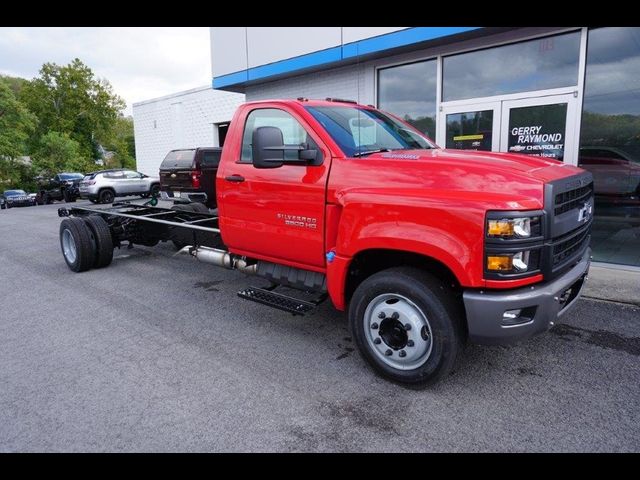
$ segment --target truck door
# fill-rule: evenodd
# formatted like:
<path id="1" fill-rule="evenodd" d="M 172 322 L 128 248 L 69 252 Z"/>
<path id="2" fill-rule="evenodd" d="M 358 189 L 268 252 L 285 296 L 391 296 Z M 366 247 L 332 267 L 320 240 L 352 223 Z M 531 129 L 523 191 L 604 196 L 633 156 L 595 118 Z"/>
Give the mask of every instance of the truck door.
<path id="1" fill-rule="evenodd" d="M 294 112 L 279 108 L 259 108 L 251 111 L 245 118 L 241 149 L 235 141 L 234 161 L 222 161 L 217 181 L 218 197 L 221 203 L 220 222 L 224 242 L 233 252 L 274 261 L 280 260 L 303 267 L 325 267 L 324 236 L 324 217 L 326 186 L 330 161 L 329 151 L 301 117 Z M 253 164 L 252 143 L 253 131 L 260 127 L 276 127 L 281 130 L 284 145 L 306 145 L 310 149 L 319 149 L 323 154 L 322 164 L 315 166 L 303 164 L 285 164 L 276 168 L 255 168 Z M 298 151 L 285 151 L 285 159 L 298 159 Z M 228 141 L 226 148 L 233 148 Z"/>

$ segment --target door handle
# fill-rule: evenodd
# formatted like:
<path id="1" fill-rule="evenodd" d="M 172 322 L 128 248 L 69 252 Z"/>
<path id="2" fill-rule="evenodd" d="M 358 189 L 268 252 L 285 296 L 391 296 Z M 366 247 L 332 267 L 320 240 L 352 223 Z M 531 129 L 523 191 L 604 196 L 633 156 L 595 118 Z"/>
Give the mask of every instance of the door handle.
<path id="1" fill-rule="evenodd" d="M 245 178 L 243 176 L 239 175 L 231 175 L 231 176 L 224 177 L 226 181 L 238 183 L 246 181 L 245 180 Z"/>

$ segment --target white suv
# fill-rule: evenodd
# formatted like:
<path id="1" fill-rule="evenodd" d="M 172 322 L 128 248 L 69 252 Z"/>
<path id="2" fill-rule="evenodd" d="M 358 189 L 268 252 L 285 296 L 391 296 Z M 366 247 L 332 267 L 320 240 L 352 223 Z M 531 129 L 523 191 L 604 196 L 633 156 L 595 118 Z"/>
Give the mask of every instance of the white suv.
<path id="1" fill-rule="evenodd" d="M 139 172 L 123 169 L 114 169 L 94 172 L 87 174 L 80 183 L 79 191 L 81 198 L 88 199 L 95 203 L 112 203 L 115 197 L 126 196 L 138 196 L 147 197 L 150 195 L 159 195 L 160 189 L 160 181 L 159 177 L 152 177 Z"/>

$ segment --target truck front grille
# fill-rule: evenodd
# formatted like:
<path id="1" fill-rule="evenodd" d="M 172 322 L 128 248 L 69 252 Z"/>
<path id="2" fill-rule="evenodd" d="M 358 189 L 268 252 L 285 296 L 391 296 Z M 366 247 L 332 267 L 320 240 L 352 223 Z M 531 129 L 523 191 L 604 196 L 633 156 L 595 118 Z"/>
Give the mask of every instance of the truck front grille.
<path id="1" fill-rule="evenodd" d="M 584 186 L 555 195 L 554 212 L 556 216 L 572 210 L 580 206 L 593 195 L 593 182 L 591 182 Z"/>
<path id="2" fill-rule="evenodd" d="M 555 267 L 572 258 L 578 253 L 583 251 L 586 248 L 590 238 L 591 222 L 559 238 L 554 240 L 552 252 L 552 266 Z"/>

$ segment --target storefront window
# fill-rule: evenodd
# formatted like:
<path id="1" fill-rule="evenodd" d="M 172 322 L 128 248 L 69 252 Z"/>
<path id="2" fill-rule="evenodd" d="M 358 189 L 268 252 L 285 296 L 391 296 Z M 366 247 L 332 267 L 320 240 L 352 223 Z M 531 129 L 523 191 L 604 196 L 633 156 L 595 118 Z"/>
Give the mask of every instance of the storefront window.
<path id="1" fill-rule="evenodd" d="M 432 60 L 382 69 L 378 73 L 378 107 L 382 110 L 389 112 L 403 119 L 431 138 L 435 138 L 436 112 L 436 60 Z"/>
<path id="2" fill-rule="evenodd" d="M 613 27 L 589 30 L 584 100 L 578 165 L 593 173 L 596 198 L 592 245 L 596 261 L 640 266 L 640 28 Z"/>
<path id="3" fill-rule="evenodd" d="M 449 101 L 547 89 L 577 85 L 580 36 L 580 32 L 570 33 L 465 53 L 444 58 L 443 69 L 443 101 Z"/>

